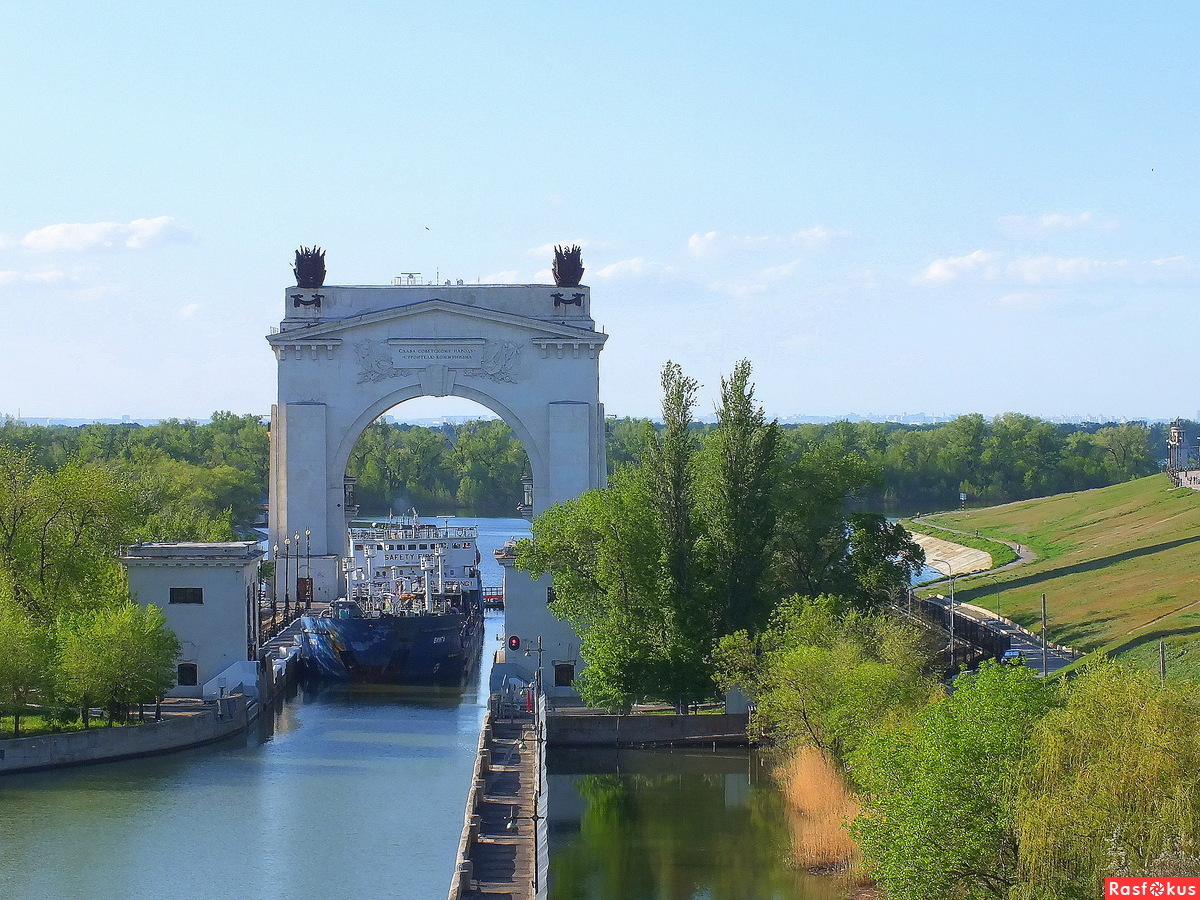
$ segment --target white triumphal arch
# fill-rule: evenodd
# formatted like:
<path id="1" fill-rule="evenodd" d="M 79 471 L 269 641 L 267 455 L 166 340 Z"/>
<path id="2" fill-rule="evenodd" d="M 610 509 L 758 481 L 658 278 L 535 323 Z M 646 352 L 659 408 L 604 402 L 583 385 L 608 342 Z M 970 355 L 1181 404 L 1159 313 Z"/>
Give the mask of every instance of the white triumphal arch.
<path id="1" fill-rule="evenodd" d="M 270 541 L 279 546 L 299 535 L 317 601 L 339 596 L 341 561 L 347 549 L 346 465 L 358 437 L 377 417 L 396 404 L 421 396 L 458 396 L 476 401 L 499 415 L 520 438 L 532 467 L 535 512 L 606 483 L 604 411 L 599 399 L 598 357 L 606 339 L 591 317 L 589 288 L 533 285 L 410 285 L 288 288 L 281 326 L 267 338 L 278 358 L 278 400 L 271 412 Z M 575 658 L 579 646 L 572 632 L 546 610 L 547 588 L 507 570 L 506 575 L 506 627 L 510 634 L 541 638 L 548 653 L 542 665 Z"/>

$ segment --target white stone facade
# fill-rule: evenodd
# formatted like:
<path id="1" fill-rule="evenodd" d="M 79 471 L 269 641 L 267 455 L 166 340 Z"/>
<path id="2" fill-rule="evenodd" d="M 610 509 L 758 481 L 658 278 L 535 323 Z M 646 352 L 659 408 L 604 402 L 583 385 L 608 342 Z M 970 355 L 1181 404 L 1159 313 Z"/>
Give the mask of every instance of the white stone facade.
<path id="1" fill-rule="evenodd" d="M 535 513 L 606 483 L 604 409 L 599 400 L 599 354 L 607 338 L 591 319 L 590 289 L 534 285 L 444 285 L 290 288 L 285 293 L 285 314 L 278 331 L 267 337 L 278 359 L 278 401 L 271 411 L 270 543 L 308 531 L 316 601 L 336 599 L 340 591 L 339 562 L 347 552 L 344 476 L 349 457 L 360 435 L 374 420 L 396 404 L 421 396 L 456 396 L 474 400 L 499 415 L 520 438 L 532 467 Z M 579 647 L 573 631 L 546 610 L 544 584 L 531 583 L 506 597 L 506 627 L 543 640 L 545 684 L 553 684 L 550 658 L 569 658 Z"/>
<path id="2" fill-rule="evenodd" d="M 180 684 L 168 696 L 201 697 L 202 686 L 236 662 L 256 658 L 258 626 L 258 564 L 264 555 L 254 542 L 205 543 L 177 542 L 137 544 L 120 559 L 127 572 L 130 592 L 138 603 L 162 608 L 168 625 L 175 632 L 183 646 L 176 666 L 195 666 L 195 685 Z"/>

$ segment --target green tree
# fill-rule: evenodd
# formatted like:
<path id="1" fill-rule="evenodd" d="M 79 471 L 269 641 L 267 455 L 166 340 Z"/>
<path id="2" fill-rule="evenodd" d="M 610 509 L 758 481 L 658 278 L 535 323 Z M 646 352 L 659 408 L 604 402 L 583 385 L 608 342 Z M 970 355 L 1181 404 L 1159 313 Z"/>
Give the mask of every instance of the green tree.
<path id="1" fill-rule="evenodd" d="M 120 468 L 107 465 L 91 465 L 73 461 L 53 472 L 39 468 L 26 454 L 0 449 L 0 567 L 8 573 L 15 601 L 39 622 L 49 624 L 64 610 L 93 606 L 92 582 L 112 577 L 116 570 L 115 550 L 130 540 L 146 510 L 146 492 Z"/>
<path id="2" fill-rule="evenodd" d="M 879 730 L 852 756 L 852 775 L 863 791 L 863 811 L 851 827 L 869 863 L 870 870 L 893 900 L 931 900 L 945 898 L 1007 898 L 1019 881 L 1016 809 L 1017 783 L 1032 729 L 1053 705 L 1056 697 L 1028 668 L 985 663 L 976 675 L 959 677 L 952 695 L 895 728 Z"/>
<path id="3" fill-rule="evenodd" d="M 1100 429 L 1095 436 L 1096 443 L 1107 455 L 1106 463 L 1113 481 L 1125 480 L 1155 472 L 1157 468 L 1149 440 L 1149 428 L 1143 423 L 1125 423 Z"/>
<path id="4" fill-rule="evenodd" d="M 87 710 L 96 703 L 108 708 L 110 727 L 116 718 L 126 716 L 131 706 L 155 701 L 175 684 L 175 662 L 180 652 L 179 640 L 167 626 L 162 611 L 153 605 L 142 607 L 126 599 L 85 617 L 76 617 L 64 626 L 60 654 L 64 693 L 73 698 L 84 711 L 85 726 L 88 720 Z"/>
<path id="5" fill-rule="evenodd" d="M 48 697 L 53 685 L 55 662 L 55 641 L 49 627 L 34 620 L 27 611 L 14 604 L 10 598 L 0 598 L 0 709 L 14 718 L 13 738 L 20 737 L 21 718 L 27 713 L 31 702 Z"/>
<path id="6" fill-rule="evenodd" d="M 713 595 L 718 635 L 744 629 L 756 632 L 766 625 L 774 602 L 765 580 L 770 561 L 770 546 L 775 533 L 777 468 L 779 429 L 776 422 L 767 423 L 762 408 L 755 401 L 749 360 L 740 360 L 729 379 L 722 378 L 716 428 L 706 436 L 700 459 L 699 509 L 704 537 L 698 544 L 706 562 L 708 586 Z"/>
<path id="7" fill-rule="evenodd" d="M 461 508 L 510 515 L 521 501 L 520 480 L 527 467 L 524 450 L 509 426 L 499 420 L 480 420 L 465 423 L 456 429 L 451 457 L 458 484 L 455 497 Z"/>
<path id="8" fill-rule="evenodd" d="M 743 631 L 723 638 L 717 651 L 717 680 L 724 690 L 737 684 L 751 693 L 757 702 L 756 725 L 767 730 L 783 746 L 810 745 L 842 760 L 876 729 L 925 705 L 940 689 L 926 673 L 931 657 L 924 632 L 886 616 L 863 614 L 836 597 L 823 596 L 813 599 L 796 596 L 782 602 L 774 615 L 771 627 L 756 639 Z"/>
<path id="9" fill-rule="evenodd" d="M 626 417 L 606 421 L 606 439 L 608 470 L 609 474 L 614 474 L 623 466 L 640 461 L 642 454 L 647 442 L 647 430 L 653 430 L 653 423 L 648 419 L 643 419 Z"/>
<path id="10" fill-rule="evenodd" d="M 774 574 L 778 593 L 811 596 L 826 594 L 844 597 L 866 610 L 900 594 L 924 562 L 924 553 L 899 525 L 890 525 L 883 516 L 871 513 L 850 513 L 848 506 L 878 483 L 878 470 L 858 452 L 842 450 L 836 445 L 820 445 L 793 453 L 777 479 L 778 514 L 774 538 Z"/>
<path id="11" fill-rule="evenodd" d="M 1155 861 L 1179 852 L 1193 859 L 1200 855 L 1200 703 L 1192 684 L 1169 682 L 1163 686 L 1153 674 L 1106 662 L 1093 664 L 1071 684 L 1063 707 L 1048 713 L 1033 732 L 1029 757 L 1022 771 L 1017 819 L 1026 897 L 1080 898 L 1097 896 L 1106 874 L 1152 874 Z"/>
<path id="12" fill-rule="evenodd" d="M 659 602 L 660 557 L 655 539 L 655 524 L 648 497 L 634 471 L 618 472 L 608 490 L 587 492 L 574 500 L 552 507 L 534 519 L 532 540 L 521 543 L 516 565 L 536 576 L 552 572 L 556 599 L 551 609 L 571 623 L 581 636 L 581 653 L 589 663 L 576 683 L 584 700 L 590 704 L 611 708 L 626 706 L 634 696 L 664 690 L 674 641 L 670 607 Z"/>

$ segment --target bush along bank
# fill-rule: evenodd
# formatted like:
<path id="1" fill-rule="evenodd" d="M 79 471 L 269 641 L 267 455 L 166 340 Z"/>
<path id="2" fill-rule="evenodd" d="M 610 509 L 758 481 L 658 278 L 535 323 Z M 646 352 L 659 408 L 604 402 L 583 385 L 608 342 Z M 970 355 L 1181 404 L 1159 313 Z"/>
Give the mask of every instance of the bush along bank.
<path id="1" fill-rule="evenodd" d="M 1193 683 L 1161 683 L 1155 676 L 1100 659 L 1070 681 L 1045 683 L 1029 668 L 989 663 L 959 679 L 948 696 L 925 671 L 920 640 L 898 623 L 843 610 L 832 598 L 796 599 L 785 616 L 748 648 L 731 640 L 722 648 L 723 676 L 737 676 L 756 693 L 758 721 L 786 749 L 817 748 L 842 769 L 860 809 L 849 828 L 861 851 L 863 868 L 893 900 L 932 900 L 943 897 L 1086 898 L 1098 896 L 1107 876 L 1200 874 L 1200 787 L 1193 775 L 1200 763 L 1200 694 Z"/>

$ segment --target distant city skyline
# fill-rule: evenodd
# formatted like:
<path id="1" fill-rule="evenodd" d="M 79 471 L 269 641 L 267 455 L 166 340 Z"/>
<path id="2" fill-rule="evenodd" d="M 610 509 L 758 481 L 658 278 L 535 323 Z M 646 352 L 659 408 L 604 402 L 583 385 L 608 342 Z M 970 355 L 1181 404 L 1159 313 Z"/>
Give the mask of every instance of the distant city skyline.
<path id="1" fill-rule="evenodd" d="M 266 413 L 275 395 L 275 361 L 263 337 L 281 319 L 294 248 L 315 243 L 326 249 L 330 284 L 385 284 L 407 271 L 438 281 L 547 283 L 553 243 L 580 242 L 596 320 L 611 335 L 601 358 L 601 398 L 613 415 L 656 416 L 661 365 L 672 359 L 703 384 L 697 415 L 711 414 L 721 379 L 741 357 L 752 360 L 758 396 L 770 417 L 973 413 L 1167 420 L 1200 407 L 1189 364 L 1200 348 L 1190 316 L 1200 290 L 1200 102 L 1194 5 L 1180 2 L 1061 4 L 754 4 L 746 7 L 615 2 L 594 7 L 319 3 L 51 5 L 19 0 L 6 6 L 5 141 L 0 142 L 0 295 L 8 338 L 0 366 L 0 413 L 78 418 L 205 418 L 217 410 Z M 467 402 L 446 398 L 417 407 L 421 416 L 474 414 Z"/>

